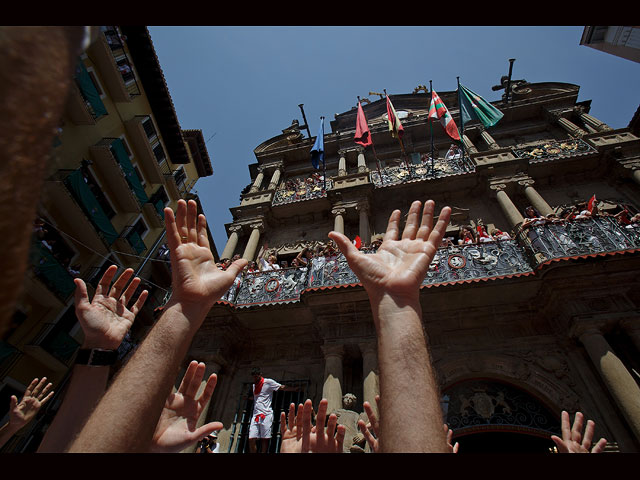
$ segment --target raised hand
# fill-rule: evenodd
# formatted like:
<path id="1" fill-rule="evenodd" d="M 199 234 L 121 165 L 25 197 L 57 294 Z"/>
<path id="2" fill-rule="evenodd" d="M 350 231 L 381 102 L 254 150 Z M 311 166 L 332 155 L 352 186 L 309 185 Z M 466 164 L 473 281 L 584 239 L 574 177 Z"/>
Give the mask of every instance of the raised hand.
<path id="1" fill-rule="evenodd" d="M 248 263 L 243 259 L 236 260 L 225 270 L 219 269 L 215 264 L 208 240 L 205 215 L 197 215 L 197 203 L 190 199 L 188 203 L 181 199 L 178 202 L 176 214 L 169 208 L 164 209 L 168 244 L 171 252 L 172 278 L 172 294 L 171 301 L 200 306 L 203 311 L 208 309 L 228 291 L 235 278 Z"/>
<path id="2" fill-rule="evenodd" d="M 169 395 L 157 424 L 151 443 L 151 451 L 159 453 L 177 453 L 195 443 L 212 432 L 223 428 L 223 424 L 219 422 L 212 422 L 196 428 L 197 422 L 204 408 L 214 392 L 217 381 L 217 374 L 212 374 L 208 379 L 206 385 L 200 396 L 196 397 L 205 373 L 206 365 L 192 360 L 186 371 L 179 388 L 176 392 Z"/>
<path id="3" fill-rule="evenodd" d="M 76 286 L 75 295 L 75 312 L 85 336 L 82 348 L 97 348 L 109 350 L 114 350 L 118 348 L 148 296 L 147 290 L 143 291 L 130 309 L 126 308 L 141 281 L 137 276 L 126 288 L 127 283 L 133 274 L 133 269 L 126 269 L 110 288 L 110 284 L 117 270 L 117 265 L 111 265 L 105 272 L 97 286 L 93 300 L 89 300 L 86 284 L 80 277 L 73 280 Z"/>
<path id="4" fill-rule="evenodd" d="M 451 211 L 450 207 L 443 207 L 434 229 L 433 222 L 435 202 L 428 199 L 420 216 L 421 201 L 413 202 L 409 211 L 405 228 L 399 239 L 399 233 L 401 214 L 399 210 L 395 210 L 390 216 L 387 229 L 382 244 L 375 254 L 363 254 L 340 232 L 330 232 L 329 237 L 334 240 L 348 261 L 349 265 L 373 300 L 386 293 L 395 298 L 416 297 L 418 289 L 439 246 L 450 218 Z"/>
<path id="5" fill-rule="evenodd" d="M 444 431 L 446 435 L 447 444 L 449 449 L 450 453 L 457 453 L 459 449 L 459 443 L 452 444 L 453 436 L 453 430 L 450 430 L 447 424 L 445 422 L 444 427 Z"/>
<path id="6" fill-rule="evenodd" d="M 365 437 L 373 453 L 377 453 L 381 450 L 378 441 L 379 435 L 379 423 L 376 415 L 369 402 L 365 401 L 363 405 L 369 421 L 368 425 L 362 420 L 358 420 L 358 427 Z M 378 411 L 380 411 L 380 396 L 376 394 L 375 400 L 378 407 Z"/>
<path id="7" fill-rule="evenodd" d="M 47 394 L 53 383 L 46 383 L 46 377 L 43 377 L 39 382 L 37 377 L 33 380 L 25 391 L 21 401 L 19 403 L 16 396 L 12 395 L 10 399 L 9 423 L 14 431 L 16 431 L 23 427 L 33 419 L 40 409 L 53 395 L 53 390 Z"/>
<path id="8" fill-rule="evenodd" d="M 561 423 L 562 439 L 554 435 L 550 437 L 556 445 L 559 453 L 601 453 L 604 449 L 607 443 L 606 439 L 602 438 L 591 448 L 595 427 L 595 422 L 588 420 L 584 433 L 584 439 L 582 436 L 582 432 L 584 421 L 584 417 L 581 412 L 577 412 L 574 419 L 573 427 L 571 427 L 569 415 L 567 411 L 562 411 L 561 418 Z"/>
<path id="9" fill-rule="evenodd" d="M 289 408 L 288 416 L 282 411 L 280 420 L 281 426 L 281 453 L 342 453 L 345 433 L 345 427 L 337 424 L 337 417 L 334 413 L 330 415 L 325 429 L 326 414 L 328 402 L 325 398 L 321 400 L 316 418 L 316 425 L 312 426 L 311 422 L 312 406 L 311 400 L 307 399 L 304 404 L 298 406 L 297 416 L 295 410 L 295 406 L 292 402 Z"/>

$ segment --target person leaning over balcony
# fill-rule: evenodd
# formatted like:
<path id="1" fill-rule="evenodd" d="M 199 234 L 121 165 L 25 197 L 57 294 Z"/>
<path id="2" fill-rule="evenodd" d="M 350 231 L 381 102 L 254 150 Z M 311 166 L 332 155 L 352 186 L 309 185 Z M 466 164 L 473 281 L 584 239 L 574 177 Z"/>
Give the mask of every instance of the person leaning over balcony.
<path id="1" fill-rule="evenodd" d="M 216 267 L 208 240 L 205 215 L 198 215 L 196 201 L 180 199 L 175 213 L 169 208 L 164 209 L 168 244 L 171 252 L 172 294 L 160 317 L 130 359 L 117 375 L 69 449 L 70 452 L 149 452 L 155 431 L 181 364 L 195 335 L 211 307 L 228 290 L 237 274 L 243 269 L 247 261 L 243 259 L 238 260 L 223 271 Z M 195 422 L 186 421 L 187 433 L 196 431 Z"/>
<path id="2" fill-rule="evenodd" d="M 31 422 L 44 404 L 53 396 L 54 392 L 48 390 L 52 387 L 52 383 L 46 383 L 47 378 L 44 377 L 40 380 L 35 377 L 25 391 L 23 398 L 18 402 L 17 396 L 13 395 L 10 398 L 9 418 L 7 423 L 0 427 L 0 448 L 16 433 L 30 422 Z"/>
<path id="3" fill-rule="evenodd" d="M 401 212 L 397 209 L 391 214 L 382 245 L 375 254 L 365 254 L 357 249 L 346 236 L 338 232 L 330 232 L 328 236 L 334 240 L 345 257 L 351 269 L 358 278 L 368 294 L 377 336 L 381 403 L 380 407 L 380 451 L 385 452 L 449 452 L 446 436 L 443 430 L 439 391 L 422 322 L 422 309 L 420 301 L 420 287 L 445 233 L 451 214 L 449 206 L 443 208 L 434 227 L 434 201 L 427 200 L 423 209 L 420 201 L 412 202 L 404 229 L 400 237 Z"/>

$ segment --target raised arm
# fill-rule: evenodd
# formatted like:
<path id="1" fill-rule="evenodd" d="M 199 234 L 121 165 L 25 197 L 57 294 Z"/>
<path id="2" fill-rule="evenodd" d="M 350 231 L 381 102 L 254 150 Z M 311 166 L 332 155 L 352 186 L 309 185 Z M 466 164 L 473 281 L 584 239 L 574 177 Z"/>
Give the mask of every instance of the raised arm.
<path id="1" fill-rule="evenodd" d="M 423 327 L 419 288 L 446 230 L 452 210 L 448 207 L 443 208 L 434 228 L 434 201 L 428 200 L 421 213 L 421 201 L 416 201 L 411 205 L 404 230 L 400 237 L 400 210 L 391 213 L 383 242 L 376 254 L 363 254 L 342 234 L 333 231 L 328 235 L 335 241 L 368 294 L 378 339 L 378 360 L 380 372 L 380 393 L 382 400 L 380 414 L 380 449 L 384 452 L 448 452 L 448 447 L 443 429 L 439 393 Z"/>
<path id="2" fill-rule="evenodd" d="M 176 214 L 169 208 L 164 209 L 168 243 L 171 253 L 172 277 L 172 295 L 161 316 L 134 354 L 112 383 L 71 448 L 70 452 L 148 452 L 159 419 L 183 359 L 195 334 L 212 305 L 228 290 L 236 276 L 246 264 L 246 260 L 236 260 L 223 272 L 215 264 L 206 233 L 206 221 L 204 215 L 198 215 L 196 202 L 179 200 Z"/>
<path id="3" fill-rule="evenodd" d="M 52 423 L 49 427 L 38 449 L 38 453 L 60 453 L 65 451 L 82 427 L 106 389 L 111 365 L 115 362 L 117 350 L 149 294 L 145 289 L 130 307 L 128 306 L 141 280 L 137 276 L 127 285 L 133 274 L 133 269 L 126 269 L 110 287 L 112 281 L 117 271 L 117 265 L 111 265 L 105 272 L 97 286 L 93 299 L 89 300 L 86 284 L 80 277 L 73 280 L 76 286 L 75 295 L 75 312 L 84 334 L 84 339 L 79 355 L 87 353 L 87 359 L 93 351 L 105 356 L 106 360 L 98 359 L 89 363 L 74 365 L 70 382 L 62 403 Z"/>
<path id="4" fill-rule="evenodd" d="M 47 378 L 43 377 L 41 380 L 34 378 L 26 390 L 22 398 L 19 403 L 17 398 L 14 394 L 10 398 L 9 421 L 0 428 L 0 448 L 16 433 L 33 419 L 41 408 L 52 396 L 54 392 L 49 391 L 53 384 L 47 382 Z"/>
<path id="5" fill-rule="evenodd" d="M 217 374 L 211 374 L 201 394 L 197 396 L 206 368 L 205 364 L 192 361 L 188 367 L 177 391 L 170 393 L 166 400 L 163 410 L 155 430 L 151 444 L 151 452 L 164 453 L 177 453 L 194 444 L 211 433 L 223 428 L 223 424 L 216 421 L 197 427 L 197 422 L 201 415 L 204 408 L 214 392 L 217 381 Z"/>

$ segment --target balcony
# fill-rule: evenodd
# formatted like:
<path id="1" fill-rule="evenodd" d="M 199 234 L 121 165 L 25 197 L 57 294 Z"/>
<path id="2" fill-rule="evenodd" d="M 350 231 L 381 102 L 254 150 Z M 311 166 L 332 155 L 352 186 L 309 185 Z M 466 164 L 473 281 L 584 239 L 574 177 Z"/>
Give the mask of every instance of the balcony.
<path id="1" fill-rule="evenodd" d="M 163 177 L 158 160 L 153 150 L 152 143 L 157 137 L 153 125 L 149 116 L 136 116 L 131 119 L 124 122 L 128 135 L 136 151 L 137 156 L 140 160 L 139 164 L 146 178 L 150 183 L 159 184 L 163 183 Z M 153 131 L 148 130 L 150 124 Z"/>
<path id="2" fill-rule="evenodd" d="M 113 198 L 125 212 L 139 212 L 141 207 L 148 199 L 127 154 L 124 150 L 120 139 L 106 138 L 90 148 L 95 168 L 100 174 L 103 181 L 114 194 Z"/>
<path id="3" fill-rule="evenodd" d="M 140 95 L 140 90 L 130 62 L 123 45 L 116 27 L 107 27 L 91 45 L 88 50 L 90 57 L 100 70 L 101 75 L 112 97 L 115 102 L 130 102 L 133 96 Z"/>
<path id="4" fill-rule="evenodd" d="M 372 169 L 370 173 L 371 182 L 378 188 L 410 182 L 464 174 L 475 171 L 475 166 L 468 156 L 459 155 L 448 155 L 442 158 L 434 158 L 432 163 L 430 156 L 426 154 L 421 154 L 419 160 L 409 163 L 408 169 L 404 159 L 396 159 L 397 166 L 389 166 L 379 169 Z"/>
<path id="5" fill-rule="evenodd" d="M 272 203 L 273 206 L 282 205 L 291 203 L 319 198 L 323 198 L 327 196 L 327 191 L 333 189 L 333 182 L 329 179 L 326 180 L 326 191 L 325 188 L 325 183 L 320 174 L 314 174 L 305 178 L 295 178 L 286 180 L 281 183 L 279 188 L 275 191 Z"/>
<path id="6" fill-rule="evenodd" d="M 551 141 L 540 144 L 526 146 L 521 148 L 512 149 L 513 154 L 519 158 L 528 158 L 530 163 L 535 163 L 559 159 L 559 158 L 574 157 L 594 153 L 598 153 L 596 149 L 581 139 L 572 139 L 563 141 Z"/>
<path id="7" fill-rule="evenodd" d="M 176 199 L 180 199 L 180 192 L 175 176 L 174 177 L 175 172 L 171 168 L 166 160 L 160 165 L 160 167 L 164 180 L 164 184 L 168 194 L 171 198 Z"/>
<path id="8" fill-rule="evenodd" d="M 73 293 L 75 289 L 75 285 L 73 281 L 73 277 L 67 270 L 43 244 L 38 241 L 34 241 L 31 248 L 29 257 L 32 270 L 35 276 L 63 303 L 67 301 Z"/>
<path id="9" fill-rule="evenodd" d="M 89 187 L 83 179 L 81 171 L 77 170 L 59 170 L 56 174 L 45 181 L 43 196 L 49 210 L 56 219 L 61 230 L 66 232 L 94 251 L 104 254 L 108 253 L 108 246 L 116 239 L 117 234 L 110 221 L 100 206 Z"/>
<path id="10" fill-rule="evenodd" d="M 600 216 L 580 220 L 549 222 L 542 225 L 534 225 L 520 230 L 518 237 L 520 243 L 524 245 L 530 259 L 535 268 L 552 261 L 566 259 L 610 254 L 615 252 L 634 251 L 640 249 L 640 225 L 620 225 L 614 217 Z"/>
<path id="11" fill-rule="evenodd" d="M 71 359 L 81 344 L 66 332 L 59 329 L 56 324 L 47 323 L 42 326 L 32 342 L 24 347 L 24 351 L 44 364 L 49 366 L 56 371 L 67 371 Z"/>
<path id="12" fill-rule="evenodd" d="M 613 217 L 599 217 L 588 220 L 577 220 L 560 223 L 552 223 L 519 232 L 517 239 L 503 240 L 472 244 L 443 247 L 438 250 L 421 286 L 427 287 L 485 281 L 533 275 L 538 267 L 551 261 L 636 251 L 640 250 L 640 225 L 621 227 Z M 221 300 L 239 308 L 273 304 L 298 302 L 306 291 L 329 289 L 336 287 L 359 285 L 359 280 L 351 270 L 343 254 L 334 256 L 314 258 L 310 267 L 285 269 L 245 274 L 239 285 L 232 287 Z"/>
<path id="13" fill-rule="evenodd" d="M 134 258 L 143 254 L 147 249 L 146 245 L 138 233 L 134 229 L 134 225 L 128 225 L 123 230 L 114 243 L 114 246 L 120 251 L 127 254 L 132 255 L 132 257 L 128 257 L 128 263 L 135 263 Z"/>

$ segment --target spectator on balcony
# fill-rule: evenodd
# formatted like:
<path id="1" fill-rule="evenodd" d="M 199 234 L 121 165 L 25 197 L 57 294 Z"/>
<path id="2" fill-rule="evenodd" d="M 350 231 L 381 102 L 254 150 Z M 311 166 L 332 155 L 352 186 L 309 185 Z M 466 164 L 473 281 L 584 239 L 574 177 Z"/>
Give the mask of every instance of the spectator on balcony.
<path id="1" fill-rule="evenodd" d="M 524 228 L 531 226 L 535 226 L 544 225 L 546 221 L 545 217 L 540 214 L 533 206 L 527 206 L 524 211 L 524 220 L 522 226 Z"/>
<path id="2" fill-rule="evenodd" d="M 301 267 L 307 267 L 308 265 L 311 261 L 314 255 L 313 256 L 313 251 L 308 247 L 304 247 L 302 251 L 300 252 L 299 253 L 295 259 Z"/>
<path id="3" fill-rule="evenodd" d="M 283 269 L 285 269 L 289 268 L 288 262 L 286 260 L 282 260 L 280 263 L 280 267 Z"/>
<path id="4" fill-rule="evenodd" d="M 221 259 L 219 264 L 218 267 L 223 270 L 226 270 L 228 266 L 232 263 L 230 259 L 226 258 L 222 258 L 224 259 Z"/>
<path id="5" fill-rule="evenodd" d="M 458 159 L 462 158 L 462 153 L 460 147 L 452 143 L 449 149 L 445 155 L 445 159 L 447 160 L 451 160 Z"/>
<path id="6" fill-rule="evenodd" d="M 249 262 L 246 268 L 248 273 L 254 273 L 259 271 L 257 264 L 255 261 L 250 261 L 252 262 Z"/>
<path id="7" fill-rule="evenodd" d="M 439 248 L 444 248 L 453 247 L 454 245 L 454 237 L 444 237 L 442 240 L 442 241 Z"/>
<path id="8" fill-rule="evenodd" d="M 481 243 L 491 242 L 495 240 L 487 233 L 486 228 L 484 225 L 479 224 L 477 227 L 478 239 L 480 243 Z"/>
<path id="9" fill-rule="evenodd" d="M 511 236 L 506 232 L 504 232 L 496 228 L 494 228 L 491 232 L 491 237 L 492 235 L 493 239 L 497 241 L 502 240 L 510 240 Z"/>
<path id="10" fill-rule="evenodd" d="M 640 227 L 640 213 L 636 213 L 630 220 L 630 224 L 626 227 L 628 228 L 630 227 L 635 228 Z"/>
<path id="11" fill-rule="evenodd" d="M 472 244 L 476 243 L 476 239 L 472 229 L 469 227 L 465 226 L 460 228 L 458 243 L 460 245 Z"/>
<path id="12" fill-rule="evenodd" d="M 270 254 L 266 261 L 264 258 L 260 258 L 260 266 L 261 271 L 269 271 L 278 270 L 282 267 L 278 264 L 277 256 L 274 254 Z"/>

